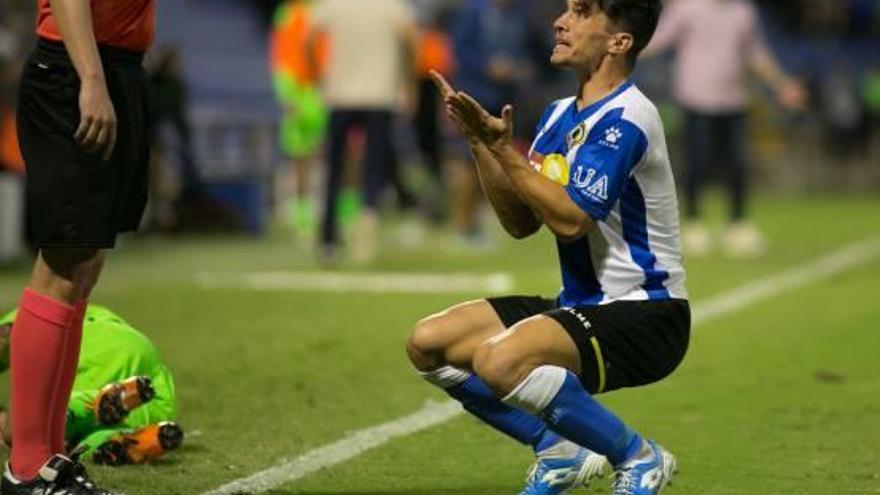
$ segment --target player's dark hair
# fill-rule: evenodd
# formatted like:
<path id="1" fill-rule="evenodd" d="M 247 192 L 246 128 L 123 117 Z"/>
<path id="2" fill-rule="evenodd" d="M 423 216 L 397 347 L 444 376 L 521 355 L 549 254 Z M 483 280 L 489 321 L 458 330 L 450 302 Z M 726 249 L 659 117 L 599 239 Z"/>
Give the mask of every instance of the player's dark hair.
<path id="1" fill-rule="evenodd" d="M 657 27 L 663 6 L 661 0 L 592 0 L 592 4 L 600 9 L 618 29 L 633 36 L 633 46 L 628 55 L 629 63 L 634 64 L 639 54 L 649 43 Z"/>

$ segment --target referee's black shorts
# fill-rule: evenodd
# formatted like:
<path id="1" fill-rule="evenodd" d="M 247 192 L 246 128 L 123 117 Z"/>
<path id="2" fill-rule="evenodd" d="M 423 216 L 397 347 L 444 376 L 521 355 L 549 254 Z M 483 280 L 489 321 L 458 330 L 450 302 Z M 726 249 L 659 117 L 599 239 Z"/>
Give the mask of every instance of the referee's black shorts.
<path id="1" fill-rule="evenodd" d="M 601 393 L 627 387 L 635 387 L 657 382 L 672 373 L 682 361 L 687 351 L 690 333 L 690 311 L 688 301 L 679 299 L 648 301 L 622 301 L 596 306 L 559 307 L 555 300 L 538 297 L 511 296 L 487 299 L 507 328 L 524 319 L 541 314 L 556 320 L 569 334 L 579 350 L 582 369 L 581 380 L 588 393 Z"/>
<path id="2" fill-rule="evenodd" d="M 63 44 L 41 39 L 26 64 L 21 77 L 17 115 L 19 141 L 26 166 L 27 226 L 30 238 L 38 248 L 66 247 L 113 248 L 118 233 L 136 230 L 141 220 L 147 198 L 149 150 L 149 87 L 142 54 L 103 45 L 99 47 L 108 89 L 117 117 L 117 140 L 115 150 L 109 160 L 104 161 L 101 153 L 86 153 L 73 139 L 80 120 L 79 99 L 80 81 Z"/>

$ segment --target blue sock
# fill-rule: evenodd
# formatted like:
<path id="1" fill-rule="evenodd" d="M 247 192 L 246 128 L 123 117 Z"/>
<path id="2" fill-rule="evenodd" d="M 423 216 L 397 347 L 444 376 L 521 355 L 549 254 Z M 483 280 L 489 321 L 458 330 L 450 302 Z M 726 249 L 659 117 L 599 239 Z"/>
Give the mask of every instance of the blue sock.
<path id="1" fill-rule="evenodd" d="M 595 452 L 606 456 L 614 467 L 618 466 L 636 455 L 642 446 L 642 439 L 637 433 L 630 429 L 616 416 L 586 392 L 577 376 L 569 371 L 561 387 L 542 413 L 544 419 L 552 430 L 570 440 Z"/>
<path id="2" fill-rule="evenodd" d="M 541 419 L 526 412 L 503 403 L 483 381 L 475 375 L 471 375 L 467 380 L 451 387 L 444 389 L 449 395 L 460 402 L 467 411 L 491 426 L 524 444 L 531 445 L 536 453 L 544 450 L 556 444 L 561 439 L 558 435 L 549 429 Z"/>

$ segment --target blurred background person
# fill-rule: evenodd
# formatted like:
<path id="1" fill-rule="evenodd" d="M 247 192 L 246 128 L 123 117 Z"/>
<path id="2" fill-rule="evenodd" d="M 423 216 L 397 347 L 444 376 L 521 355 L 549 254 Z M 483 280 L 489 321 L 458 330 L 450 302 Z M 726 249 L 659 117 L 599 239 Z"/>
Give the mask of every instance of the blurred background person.
<path id="1" fill-rule="evenodd" d="M 322 37 L 317 42 L 315 57 L 317 61 L 319 73 L 313 73 L 307 58 L 306 36 L 311 28 L 311 10 L 314 4 L 313 0 L 287 0 L 279 5 L 275 13 L 269 46 L 274 88 L 282 111 L 279 138 L 283 162 L 276 186 L 278 207 L 283 221 L 293 227 L 298 236 L 307 239 L 313 239 L 316 222 L 314 199 L 312 192 L 312 177 L 327 128 L 328 112 L 317 87 L 317 83 L 326 65 L 329 46 L 327 37 Z"/>
<path id="2" fill-rule="evenodd" d="M 444 166 L 444 136 L 442 130 L 439 110 L 441 101 L 439 93 L 430 76 L 432 69 L 450 78 L 454 68 L 454 56 L 452 52 L 452 42 L 448 32 L 448 20 L 456 5 L 436 0 L 412 0 L 419 28 L 419 41 L 416 67 L 418 76 L 416 102 L 413 123 L 417 145 L 423 162 L 429 174 L 430 186 L 424 193 L 421 205 L 428 217 L 433 223 L 438 224 L 445 218 L 445 197 L 447 193 Z"/>
<path id="3" fill-rule="evenodd" d="M 4 0 L 0 2 L 0 265 L 12 263 L 20 258 L 24 251 L 24 165 L 19 148 L 14 109 L 18 76 L 26 51 L 30 46 L 33 37 L 32 20 L 33 1 L 22 3 Z"/>
<path id="4" fill-rule="evenodd" d="M 718 162 L 724 162 L 723 176 L 731 199 L 730 222 L 722 237 L 721 246 L 726 253 L 733 256 L 753 256 L 762 253 L 765 247 L 763 237 L 756 227 L 747 220 L 747 199 L 749 188 L 749 167 L 747 118 L 749 73 L 753 73 L 774 90 L 778 103 L 787 109 L 800 110 L 806 106 L 806 93 L 802 84 L 785 72 L 774 58 L 764 40 L 757 11 L 750 0 L 673 0 L 667 3 L 655 36 L 643 56 L 649 56 L 668 49 L 675 50 L 673 89 L 675 100 L 684 109 L 685 125 L 683 135 L 687 170 L 685 176 L 685 213 L 687 222 L 683 234 L 684 250 L 691 254 L 707 254 L 712 247 L 712 235 L 701 219 L 700 201 L 704 183 Z"/>
<path id="5" fill-rule="evenodd" d="M 188 118 L 189 102 L 187 86 L 184 77 L 180 50 L 175 46 L 165 46 L 151 54 L 150 75 L 151 102 L 153 109 L 152 130 L 151 170 L 150 219 L 160 230 L 171 230 L 178 227 L 178 213 L 181 208 L 199 201 L 205 195 L 195 160 L 192 138 L 192 127 Z M 179 182 L 176 186 L 169 185 L 170 163 L 175 163 Z"/>
<path id="6" fill-rule="evenodd" d="M 380 196 L 389 175 L 388 160 L 394 160 L 392 121 L 402 99 L 412 102 L 414 87 L 414 64 L 417 45 L 417 28 L 408 4 L 402 0 L 322 0 L 314 7 L 312 27 L 307 35 L 306 46 L 313 73 L 318 73 L 317 46 L 320 35 L 328 35 L 332 45 L 326 73 L 321 81 L 322 95 L 330 110 L 327 156 L 326 185 L 319 243 L 319 260 L 327 264 L 339 260 L 341 241 L 336 212 L 336 203 L 343 177 L 345 156 L 349 133 L 356 128 L 364 129 L 366 141 L 361 179 L 363 207 L 354 229 L 351 256 L 357 262 L 364 263 L 373 260 L 377 254 L 379 222 L 378 208 Z"/>
<path id="7" fill-rule="evenodd" d="M 0 56 L 0 266 L 16 261 L 24 252 L 24 164 L 19 149 L 13 106 L 10 98 L 14 93 L 12 80 L 14 72 L 13 62 Z"/>
<path id="8" fill-rule="evenodd" d="M 472 96 L 494 115 L 500 115 L 502 107 L 507 103 L 516 104 L 521 86 L 530 78 L 529 35 L 530 26 L 525 7 L 516 0 L 465 0 L 452 28 L 453 44 L 456 66 L 453 79 L 456 87 Z M 480 218 L 483 203 L 476 170 L 471 164 L 470 157 L 461 156 L 452 167 L 452 224 L 462 241 L 469 245 L 480 245 L 486 242 Z M 460 155 L 467 154 L 466 148 L 460 143 Z M 524 132 L 523 126 L 517 125 L 514 132 Z"/>

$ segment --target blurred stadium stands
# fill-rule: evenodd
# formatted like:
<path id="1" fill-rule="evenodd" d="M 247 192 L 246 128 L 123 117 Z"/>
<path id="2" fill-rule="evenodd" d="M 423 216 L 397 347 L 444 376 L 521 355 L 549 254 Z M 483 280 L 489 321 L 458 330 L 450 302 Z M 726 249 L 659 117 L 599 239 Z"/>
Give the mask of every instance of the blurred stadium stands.
<path id="1" fill-rule="evenodd" d="M 183 58 L 183 72 L 190 91 L 189 111 L 194 133 L 195 160 L 203 177 L 207 180 L 237 176 L 267 176 L 275 161 L 274 123 L 278 113 L 274 98 L 266 55 L 267 50 L 265 29 L 246 3 L 234 0 L 213 0 L 209 2 L 177 1 L 158 3 L 159 31 L 157 42 L 158 47 L 173 45 L 179 49 Z"/>
<path id="2" fill-rule="evenodd" d="M 876 191 L 880 184 L 880 51 L 876 48 L 880 29 L 880 2 L 873 0 L 758 0 L 767 37 L 784 66 L 808 84 L 811 96 L 810 109 L 805 116 L 776 111 L 770 98 L 757 98 L 752 106 L 752 141 L 758 187 L 798 191 Z M 249 231 L 264 231 L 268 207 L 251 204 L 269 202 L 280 160 L 277 131 L 280 112 L 273 92 L 271 71 L 268 60 L 267 35 L 278 0 L 176 0 L 159 2 L 159 28 L 156 50 L 178 49 L 182 57 L 192 133 L 193 160 L 209 191 L 216 185 L 226 200 L 232 190 L 239 210 L 247 210 Z M 33 1 L 0 0 L 0 116 L 9 122 L 18 70 L 32 43 Z M 536 63 L 534 76 L 538 84 L 525 85 L 518 102 L 526 114 L 540 111 L 540 103 L 569 91 L 566 79 L 548 71 L 546 64 Z M 640 83 L 657 101 L 668 101 L 668 65 L 663 60 L 646 63 L 636 75 Z M 533 10 L 536 54 L 547 53 L 550 38 L 546 23 L 553 10 L 547 3 L 521 0 L 521 8 Z M 413 5 L 423 10 L 426 4 L 441 11 L 445 21 L 464 0 L 446 0 L 432 4 L 413 0 Z M 402 125 L 402 162 L 416 162 L 413 138 Z M 673 105 L 663 105 L 671 142 L 676 140 L 678 118 Z M 1 153 L 0 168 L 13 169 L 20 165 L 10 153 Z M 8 132 L 0 134 L 0 149 L 15 149 Z M 174 153 L 165 154 L 168 169 L 175 170 Z M 755 93 L 762 96 L 767 91 L 756 84 Z M 173 138 L 163 146 L 174 147 Z"/>
<path id="3" fill-rule="evenodd" d="M 764 29 L 774 51 L 789 70 L 807 82 L 811 90 L 811 111 L 805 117 L 771 112 L 769 99 L 758 99 L 752 111 L 758 116 L 753 131 L 757 164 L 764 164 L 760 170 L 773 185 L 796 189 L 857 188 L 876 187 L 879 179 L 870 164 L 880 159 L 878 120 L 880 108 L 872 107 L 869 95 L 877 92 L 880 57 L 876 43 L 880 30 L 880 3 L 873 0 L 766 0 L 755 2 L 761 7 Z M 231 128 L 242 126 L 258 133 L 269 129 L 277 112 L 271 91 L 271 78 L 265 56 L 265 33 L 278 0 L 251 1 L 211 0 L 160 3 L 162 26 L 159 43 L 174 42 L 182 47 L 186 61 L 186 74 L 193 93 L 193 116 L 196 127 L 217 125 L 224 122 Z M 200 165 L 207 175 L 228 175 L 236 159 L 235 145 L 217 147 L 215 141 L 199 144 Z M 665 84 L 650 84 L 665 79 L 664 64 L 648 64 L 638 75 L 655 97 L 669 96 Z M 848 181 L 833 173 L 838 166 L 865 170 Z M 532 87 L 539 95 L 522 94 L 522 100 L 546 100 L 559 84 L 550 90 Z M 813 157 L 805 175 L 803 160 Z M 842 150 L 834 144 L 841 141 L 848 143 Z M 523 2 L 523 8 L 536 8 L 531 2 Z M 542 18 L 537 30 L 547 30 Z M 223 158 L 215 156 L 218 150 L 226 150 Z M 815 163 L 816 151 L 822 158 L 822 163 Z M 816 144 L 821 149 L 812 149 L 804 143 Z M 554 79 L 539 73 L 538 78 Z M 269 156 L 263 153 L 259 162 Z M 672 135 L 675 130 L 673 114 Z"/>

